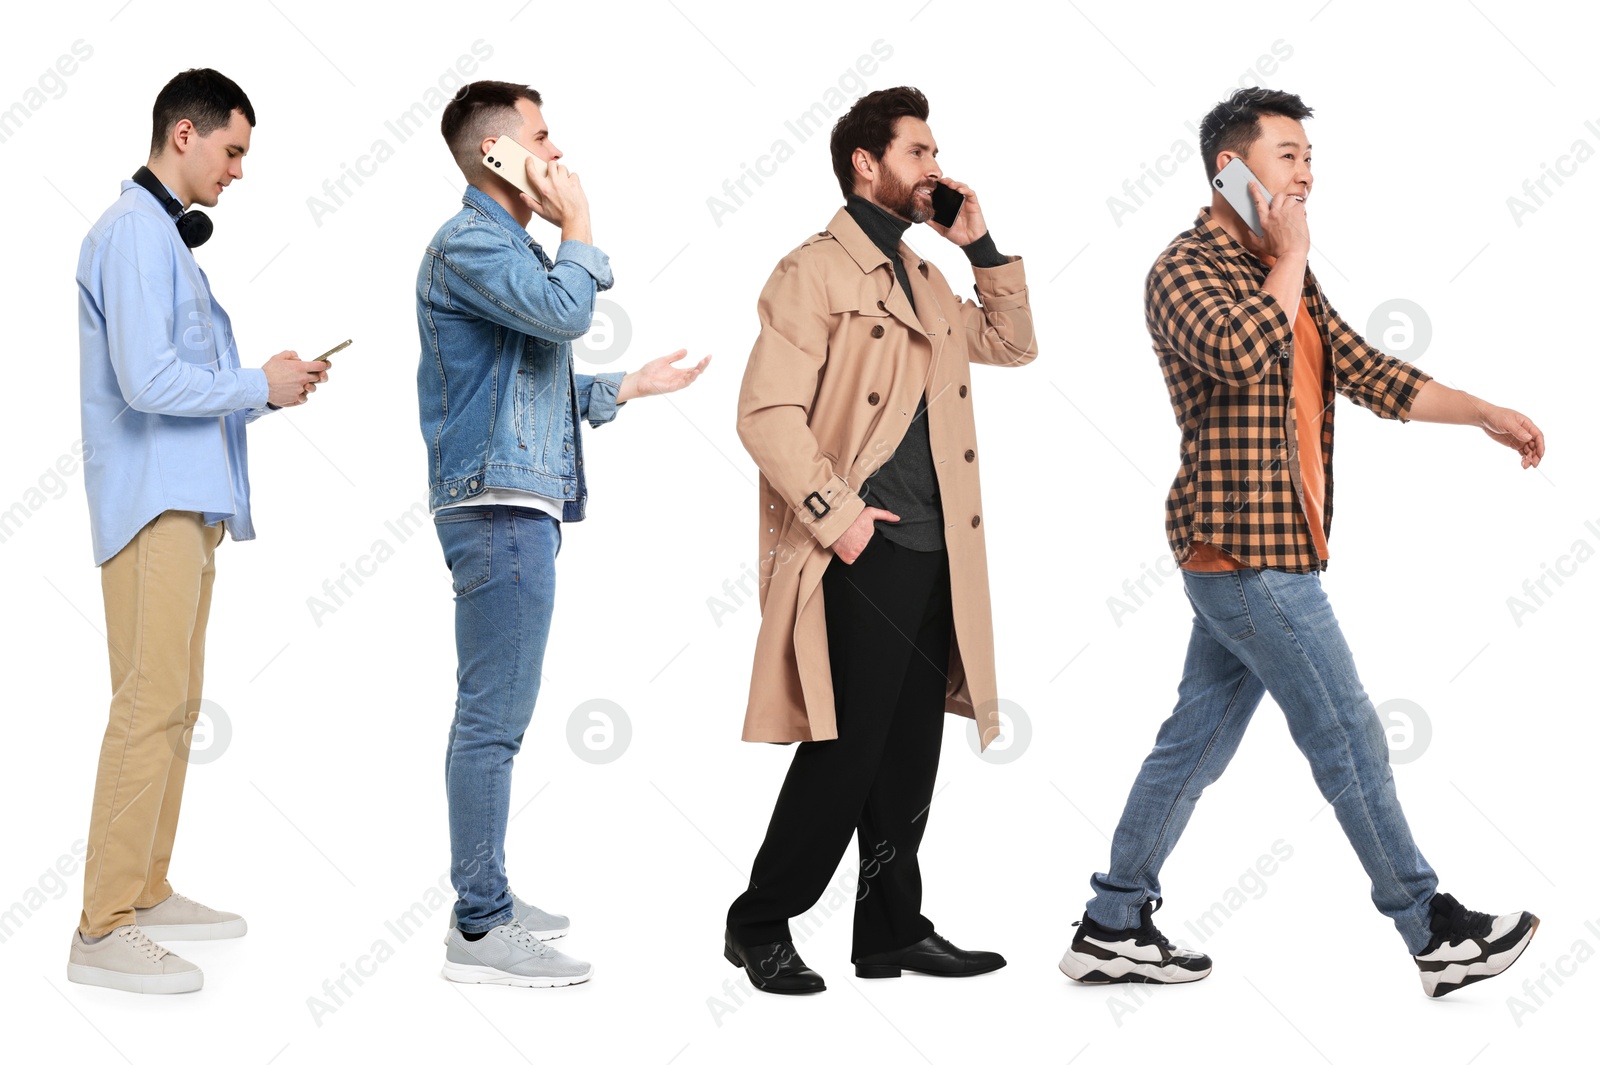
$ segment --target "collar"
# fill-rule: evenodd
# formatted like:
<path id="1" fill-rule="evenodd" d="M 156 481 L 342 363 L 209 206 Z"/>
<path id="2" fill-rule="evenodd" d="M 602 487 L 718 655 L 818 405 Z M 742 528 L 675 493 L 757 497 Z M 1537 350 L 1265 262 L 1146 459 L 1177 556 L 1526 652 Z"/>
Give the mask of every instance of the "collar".
<path id="1" fill-rule="evenodd" d="M 1203 238 L 1218 246 L 1218 251 L 1236 259 L 1247 259 L 1254 264 L 1267 265 L 1259 256 L 1233 238 L 1211 212 L 1210 206 L 1203 206 L 1195 218 L 1195 227 Z"/>
<path id="2" fill-rule="evenodd" d="M 916 265 L 916 273 L 908 272 L 908 281 L 915 287 L 920 286 L 917 310 L 894 280 L 893 266 L 888 256 L 875 244 L 845 207 L 840 207 L 822 235 L 831 236 L 855 262 L 864 275 L 881 267 L 890 269 L 891 294 L 883 306 L 890 314 L 921 334 L 931 336 L 936 333 L 933 317 L 936 313 L 937 299 L 927 284 L 929 275 L 927 261 L 902 241 L 897 249 L 905 266 Z M 921 316 L 924 311 L 931 316 L 926 320 Z"/>
<path id="3" fill-rule="evenodd" d="M 475 186 L 468 184 L 463 194 L 461 202 L 464 206 L 475 210 L 498 225 L 525 246 L 538 247 L 538 243 L 532 235 L 509 214 L 503 206 Z"/>
<path id="4" fill-rule="evenodd" d="M 139 191 L 143 199 L 154 206 L 159 213 L 165 218 L 170 218 L 164 205 L 147 190 L 137 182 L 131 179 L 122 179 L 121 184 L 121 191 L 125 192 L 131 189 Z M 168 185 L 167 185 L 157 177 L 158 182 L 171 198 L 179 203 L 181 209 L 182 202 Z"/>
<path id="5" fill-rule="evenodd" d="M 863 273 L 868 273 L 880 266 L 889 266 L 892 273 L 892 264 L 888 256 L 875 244 L 845 207 L 840 207 L 829 223 L 824 232 L 833 237 L 857 264 Z M 928 275 L 927 264 L 923 258 L 901 240 L 897 250 L 908 265 L 913 265 L 911 260 L 925 279 Z"/>
<path id="6" fill-rule="evenodd" d="M 853 194 L 846 198 L 846 209 L 878 248 L 887 255 L 894 255 L 903 236 L 909 229 L 911 222 L 900 218 L 868 199 Z"/>
<path id="7" fill-rule="evenodd" d="M 1243 260 L 1253 268 L 1262 271 L 1270 270 L 1271 265 L 1247 249 L 1230 235 L 1213 217 L 1210 207 L 1201 207 L 1197 216 L 1195 227 L 1201 237 L 1213 243 L 1221 253 L 1229 257 Z M 1320 285 L 1308 260 L 1305 274 L 1302 296 L 1314 295 L 1320 300 Z"/>

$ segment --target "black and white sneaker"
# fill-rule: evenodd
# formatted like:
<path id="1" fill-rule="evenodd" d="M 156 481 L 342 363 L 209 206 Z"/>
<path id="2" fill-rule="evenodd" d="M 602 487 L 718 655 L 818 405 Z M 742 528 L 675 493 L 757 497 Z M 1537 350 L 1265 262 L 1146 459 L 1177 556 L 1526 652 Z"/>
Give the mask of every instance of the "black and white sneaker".
<path id="1" fill-rule="evenodd" d="M 1198 981 L 1211 973 L 1211 959 L 1204 954 L 1176 947 L 1153 925 L 1152 914 L 1162 900 L 1146 901 L 1141 908 L 1139 927 L 1123 930 L 1109 929 L 1085 915 L 1079 923 L 1071 946 L 1060 961 L 1059 968 L 1068 977 L 1084 983 L 1138 982 L 1143 983 L 1180 983 Z"/>
<path id="2" fill-rule="evenodd" d="M 1430 901 L 1432 938 L 1426 950 L 1413 958 L 1419 969 L 1424 991 L 1431 997 L 1440 997 L 1468 984 L 1497 975 L 1510 967 L 1527 946 L 1539 924 L 1539 918 L 1525 910 L 1498 916 L 1468 910 L 1448 893 L 1436 894 Z"/>

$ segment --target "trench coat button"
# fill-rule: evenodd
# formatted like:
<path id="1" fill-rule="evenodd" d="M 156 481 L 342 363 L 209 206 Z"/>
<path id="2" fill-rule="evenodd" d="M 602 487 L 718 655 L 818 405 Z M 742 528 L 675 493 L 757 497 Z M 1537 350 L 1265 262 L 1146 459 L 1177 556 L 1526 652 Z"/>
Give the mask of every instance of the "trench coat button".
<path id="1" fill-rule="evenodd" d="M 971 520 L 971 524 L 973 528 L 977 528 L 980 524 L 980 518 L 978 515 L 974 515 Z"/>
<path id="2" fill-rule="evenodd" d="M 885 331 L 882 325 L 874 325 L 871 330 L 871 335 L 875 338 L 881 338 L 884 334 Z"/>
<path id="3" fill-rule="evenodd" d="M 886 303 L 882 300 L 877 300 L 877 308 L 881 311 L 887 311 Z"/>
<path id="4" fill-rule="evenodd" d="M 953 332 L 953 328 L 948 325 L 946 330 L 947 336 Z"/>
<path id="5" fill-rule="evenodd" d="M 963 398 L 967 397 L 968 393 L 968 389 L 966 385 L 962 384 L 959 388 L 959 396 Z"/>
<path id="6" fill-rule="evenodd" d="M 879 394 L 876 392 L 870 392 L 867 398 L 869 405 L 877 405 L 880 400 Z"/>
<path id="7" fill-rule="evenodd" d="M 971 462 L 974 461 L 975 455 L 975 451 L 972 449 L 967 449 L 964 453 L 964 457 L 967 462 Z"/>

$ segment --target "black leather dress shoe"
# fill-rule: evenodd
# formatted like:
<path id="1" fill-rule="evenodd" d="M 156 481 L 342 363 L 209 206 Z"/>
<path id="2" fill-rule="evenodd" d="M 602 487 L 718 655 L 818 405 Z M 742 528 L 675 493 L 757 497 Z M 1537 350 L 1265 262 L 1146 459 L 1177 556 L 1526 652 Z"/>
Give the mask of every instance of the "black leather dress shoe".
<path id="1" fill-rule="evenodd" d="M 935 976 L 972 976 L 997 970 L 1007 963 L 997 952 L 964 950 L 955 946 L 938 934 L 933 933 L 924 939 L 905 948 L 863 956 L 855 961 L 856 975 L 861 978 L 884 978 L 899 977 L 904 970 Z"/>
<path id="2" fill-rule="evenodd" d="M 738 945 L 730 936 L 725 934 L 725 956 L 731 964 L 745 969 L 753 986 L 762 991 L 777 994 L 803 994 L 819 992 L 827 988 L 821 976 L 806 966 L 795 950 L 793 943 L 787 940 L 750 947 Z"/>

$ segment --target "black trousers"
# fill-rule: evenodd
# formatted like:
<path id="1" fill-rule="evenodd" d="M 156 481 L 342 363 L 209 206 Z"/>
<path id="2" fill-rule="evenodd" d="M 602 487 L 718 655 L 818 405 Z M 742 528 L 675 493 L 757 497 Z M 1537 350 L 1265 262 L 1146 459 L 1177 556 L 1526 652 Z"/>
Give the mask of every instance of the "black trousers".
<path id="1" fill-rule="evenodd" d="M 948 552 L 921 552 L 898 546 L 878 532 L 851 566 L 834 557 L 823 577 L 823 595 L 839 737 L 799 743 L 777 800 L 767 832 L 753 866 L 750 886 L 730 907 L 727 926 L 736 942 L 749 947 L 791 938 L 788 921 L 810 909 L 821 897 L 855 833 L 861 865 L 854 915 L 852 958 L 911 945 L 933 932 L 933 924 L 921 914 L 922 888 L 917 852 L 928 820 L 941 745 L 952 623 Z"/>

